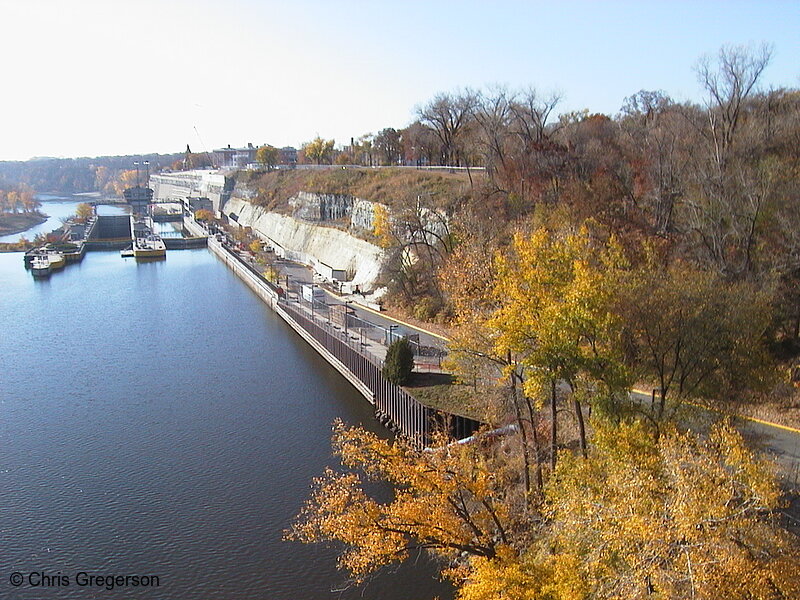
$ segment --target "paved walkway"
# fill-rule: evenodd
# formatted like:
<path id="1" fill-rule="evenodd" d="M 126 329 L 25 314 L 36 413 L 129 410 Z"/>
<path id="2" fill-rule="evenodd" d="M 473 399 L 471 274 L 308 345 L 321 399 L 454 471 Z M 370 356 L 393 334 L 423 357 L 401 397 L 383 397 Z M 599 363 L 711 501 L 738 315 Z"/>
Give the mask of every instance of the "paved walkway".
<path id="1" fill-rule="evenodd" d="M 347 304 L 351 317 L 349 322 L 361 320 L 365 323 L 364 327 L 350 325 L 349 330 L 364 333 L 365 341 L 376 356 L 385 357 L 386 346 L 375 338 L 377 334 L 383 341 L 408 336 L 416 336 L 421 347 L 434 349 L 431 354 L 445 353 L 447 340 L 441 336 L 379 312 L 364 305 L 364 297 L 357 295 L 340 295 L 330 290 L 323 281 L 316 278 L 311 268 L 288 260 L 278 259 L 273 265 L 281 272 L 281 283 L 285 286 L 286 276 L 289 276 L 289 287 L 314 284 L 319 286 L 325 293 L 325 304 L 331 306 Z M 440 356 L 415 356 L 418 370 L 440 371 Z M 303 301 L 301 305 L 308 306 Z"/>

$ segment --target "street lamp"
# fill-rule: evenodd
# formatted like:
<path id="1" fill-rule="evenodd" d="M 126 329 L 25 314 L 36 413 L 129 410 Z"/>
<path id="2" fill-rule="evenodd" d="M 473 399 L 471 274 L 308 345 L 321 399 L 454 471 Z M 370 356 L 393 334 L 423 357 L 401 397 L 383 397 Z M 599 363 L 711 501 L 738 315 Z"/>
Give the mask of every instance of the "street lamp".
<path id="1" fill-rule="evenodd" d="M 390 325 L 389 328 L 389 346 L 394 340 L 394 333 L 395 329 L 397 329 L 400 327 L 397 325 Z"/>

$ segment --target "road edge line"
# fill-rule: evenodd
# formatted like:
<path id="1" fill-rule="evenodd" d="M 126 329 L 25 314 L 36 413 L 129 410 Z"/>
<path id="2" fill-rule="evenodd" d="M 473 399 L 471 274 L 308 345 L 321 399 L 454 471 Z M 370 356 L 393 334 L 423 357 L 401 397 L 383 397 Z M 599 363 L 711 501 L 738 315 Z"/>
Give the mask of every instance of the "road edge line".
<path id="1" fill-rule="evenodd" d="M 748 421 L 784 430 L 796 434 L 800 434 L 800 429 L 785 425 L 768 421 L 754 417 L 747 416 L 745 415 L 735 414 L 732 416 Z M 724 414 L 722 410 L 687 401 L 685 402 L 692 406 L 700 408 L 707 411 Z M 631 392 L 649 396 L 652 395 L 652 392 L 635 388 L 631 388 Z"/>

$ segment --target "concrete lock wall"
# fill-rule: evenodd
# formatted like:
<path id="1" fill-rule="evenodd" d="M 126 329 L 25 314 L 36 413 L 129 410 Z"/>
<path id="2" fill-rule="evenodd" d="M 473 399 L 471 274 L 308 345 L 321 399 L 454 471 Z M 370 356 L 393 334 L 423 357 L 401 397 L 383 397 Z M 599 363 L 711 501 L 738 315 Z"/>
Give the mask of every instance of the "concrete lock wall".
<path id="1" fill-rule="evenodd" d="M 174 202 L 181 203 L 185 198 L 196 197 L 208 198 L 215 212 L 219 212 L 230 195 L 233 185 L 233 179 L 225 173 L 213 170 L 195 170 L 191 171 L 154 174 L 150 176 L 149 184 L 154 191 L 154 201 L 159 202 Z"/>
<path id="2" fill-rule="evenodd" d="M 223 206 L 223 212 L 227 215 L 234 214 L 239 225 L 251 227 L 255 233 L 268 242 L 276 242 L 286 253 L 287 257 L 313 265 L 315 261 L 328 265 L 331 269 L 353 274 L 352 283 L 365 291 L 374 289 L 382 268 L 385 257 L 383 249 L 335 228 L 318 226 L 295 218 L 270 212 L 239 198 L 232 198 Z"/>

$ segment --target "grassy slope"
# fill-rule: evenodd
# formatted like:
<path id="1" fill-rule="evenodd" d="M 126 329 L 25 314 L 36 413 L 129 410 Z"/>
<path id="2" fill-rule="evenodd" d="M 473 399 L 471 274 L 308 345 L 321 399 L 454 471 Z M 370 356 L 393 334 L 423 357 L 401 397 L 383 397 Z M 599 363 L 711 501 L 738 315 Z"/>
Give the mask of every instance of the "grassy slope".
<path id="1" fill-rule="evenodd" d="M 486 411 L 489 404 L 486 397 L 475 390 L 472 386 L 457 383 L 451 375 L 434 373 L 414 373 L 411 380 L 404 390 L 425 405 L 443 410 L 451 413 L 468 417 L 485 422 L 493 422 L 494 416 Z"/>
<path id="2" fill-rule="evenodd" d="M 285 206 L 287 200 L 299 191 L 323 193 L 347 194 L 363 199 L 382 203 L 392 206 L 404 205 L 420 196 L 431 196 L 435 205 L 445 207 L 464 197 L 470 189 L 470 181 L 466 173 L 450 173 L 408 169 L 332 168 L 318 171 L 308 170 L 275 171 L 268 173 L 256 174 L 242 173 L 238 179 L 257 190 L 257 204 L 277 211 Z M 473 179 L 482 175 L 473 174 Z"/>

